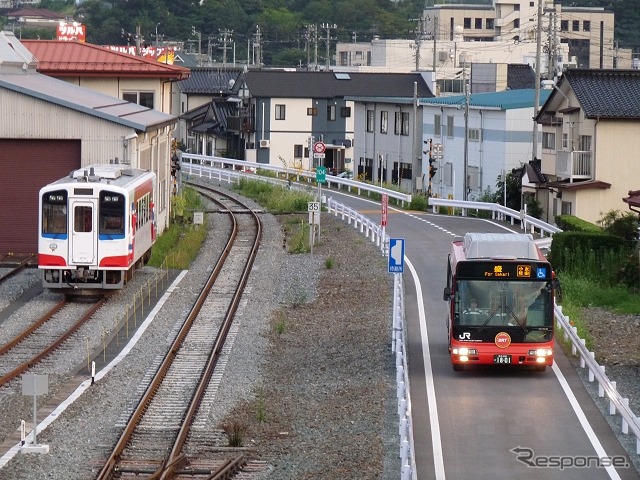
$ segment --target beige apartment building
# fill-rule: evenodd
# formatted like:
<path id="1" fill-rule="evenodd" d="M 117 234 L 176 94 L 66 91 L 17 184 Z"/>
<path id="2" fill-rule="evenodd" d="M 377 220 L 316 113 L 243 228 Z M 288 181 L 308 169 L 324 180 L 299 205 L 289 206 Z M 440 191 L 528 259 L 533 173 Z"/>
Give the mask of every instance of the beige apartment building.
<path id="1" fill-rule="evenodd" d="M 562 44 L 568 45 L 569 57 L 576 62 L 577 68 L 631 68 L 631 51 L 627 49 L 618 49 L 614 39 L 614 13 L 599 7 L 566 7 L 548 0 L 543 3 L 541 29 L 542 33 L 541 44 L 551 48 L 544 48 L 549 71 L 544 72 L 548 78 L 552 78 L 559 73 L 556 68 L 559 49 Z M 536 44 L 536 36 L 538 29 L 538 2 L 522 0 L 518 2 L 496 0 L 494 5 L 455 5 L 441 4 L 426 8 L 423 15 L 422 32 L 436 43 L 456 40 L 486 42 L 505 42 L 514 44 L 529 43 Z"/>

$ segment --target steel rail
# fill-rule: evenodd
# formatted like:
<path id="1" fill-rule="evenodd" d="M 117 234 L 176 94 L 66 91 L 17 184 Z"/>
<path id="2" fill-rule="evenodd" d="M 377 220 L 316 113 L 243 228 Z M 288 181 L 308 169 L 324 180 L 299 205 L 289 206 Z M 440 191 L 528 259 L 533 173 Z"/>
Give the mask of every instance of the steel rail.
<path id="1" fill-rule="evenodd" d="M 208 295 L 219 275 L 238 235 L 238 223 L 231 210 L 225 208 L 226 213 L 230 216 L 232 223 L 232 230 L 226 245 L 204 287 L 195 302 L 181 328 L 164 358 L 156 374 L 130 418 L 129 422 L 123 431 L 115 446 L 96 479 L 103 480 L 113 477 L 121 457 L 133 435 L 141 419 L 151 402 L 167 374 L 178 352 L 201 309 Z M 150 478 L 156 478 L 164 472 L 167 467 L 174 469 L 181 463 L 182 457 L 175 455 L 165 458 L 161 467 Z"/>
<path id="2" fill-rule="evenodd" d="M 78 330 L 77 329 L 93 316 L 96 311 L 106 302 L 106 298 L 101 298 L 73 325 L 64 333 L 60 336 L 52 343 L 31 359 L 21 364 L 17 368 L 1 377 L 0 378 L 0 386 L 3 385 L 23 373 L 56 349 L 74 333 Z"/>

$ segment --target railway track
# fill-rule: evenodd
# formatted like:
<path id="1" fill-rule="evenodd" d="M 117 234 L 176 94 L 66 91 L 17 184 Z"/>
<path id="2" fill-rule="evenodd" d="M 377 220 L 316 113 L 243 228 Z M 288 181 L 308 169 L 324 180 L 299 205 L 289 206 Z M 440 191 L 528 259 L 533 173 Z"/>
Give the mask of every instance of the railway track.
<path id="1" fill-rule="evenodd" d="M 195 444 L 189 444 L 191 428 L 225 343 L 262 238 L 262 226 L 257 214 L 233 198 L 211 189 L 197 188 L 220 208 L 216 211 L 231 217 L 232 227 L 228 242 L 162 362 L 99 474 L 97 479 L 126 478 L 168 479 L 173 478 L 229 478 L 244 467 L 248 470 L 258 469 L 263 465 L 258 462 L 248 462 L 241 453 L 221 449 L 222 453 L 200 448 L 202 444 L 211 445 L 219 441 L 219 433 L 211 431 L 210 438 L 203 439 L 201 431 Z"/>
<path id="2" fill-rule="evenodd" d="M 62 300 L 33 323 L 4 345 L 0 347 L 0 386 L 4 385 L 28 370 L 58 348 L 87 321 L 91 318 L 107 299 L 103 298 L 88 306 L 86 303 L 71 303 L 66 300 Z"/>
<path id="3" fill-rule="evenodd" d="M 0 274 L 0 284 L 12 277 L 33 263 L 34 263 L 37 257 L 36 255 L 23 255 L 19 256 L 7 254 L 0 257 L 0 264 L 8 269 L 8 270 Z"/>

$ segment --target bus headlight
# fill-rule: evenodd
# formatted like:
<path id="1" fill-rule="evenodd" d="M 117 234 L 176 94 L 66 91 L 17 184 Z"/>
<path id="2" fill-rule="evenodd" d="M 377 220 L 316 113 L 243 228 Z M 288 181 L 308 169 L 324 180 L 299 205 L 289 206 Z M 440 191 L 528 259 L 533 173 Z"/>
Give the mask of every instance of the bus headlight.
<path id="1" fill-rule="evenodd" d="M 553 351 L 550 349 L 538 349 L 536 350 L 531 350 L 528 352 L 530 356 L 544 357 L 548 357 L 553 355 Z"/>
<path id="2" fill-rule="evenodd" d="M 474 349 L 470 349 L 466 347 L 462 347 L 460 348 L 454 348 L 451 352 L 455 355 L 467 356 L 470 355 L 476 355 L 478 350 Z"/>

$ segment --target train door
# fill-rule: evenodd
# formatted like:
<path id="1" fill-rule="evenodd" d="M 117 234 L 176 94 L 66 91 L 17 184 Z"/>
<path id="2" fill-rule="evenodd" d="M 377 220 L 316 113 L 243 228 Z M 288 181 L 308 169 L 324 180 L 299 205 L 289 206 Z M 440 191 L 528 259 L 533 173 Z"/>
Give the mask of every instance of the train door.
<path id="1" fill-rule="evenodd" d="M 96 261 L 96 229 L 94 212 L 97 211 L 97 200 L 72 200 L 71 205 L 71 234 L 69 243 L 71 264 L 94 264 Z"/>

